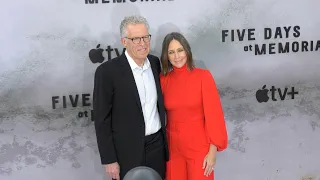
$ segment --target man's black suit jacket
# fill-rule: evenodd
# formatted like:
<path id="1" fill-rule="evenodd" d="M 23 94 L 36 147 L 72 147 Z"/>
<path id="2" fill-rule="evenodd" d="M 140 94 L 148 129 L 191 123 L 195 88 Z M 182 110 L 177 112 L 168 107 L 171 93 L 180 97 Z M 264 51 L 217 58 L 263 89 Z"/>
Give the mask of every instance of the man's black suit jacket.
<path id="1" fill-rule="evenodd" d="M 120 168 L 132 168 L 141 165 L 144 150 L 145 124 L 138 92 L 130 65 L 124 53 L 123 54 L 98 66 L 95 73 L 93 99 L 93 108 L 97 142 L 102 164 L 107 164 L 115 162 L 119 162 Z M 167 161 L 169 157 L 165 125 L 165 112 L 162 92 L 161 90 L 159 77 L 161 70 L 160 62 L 158 57 L 152 55 L 148 55 L 155 81 L 157 91 L 158 99 L 157 103 L 162 127 L 161 130 L 164 139 L 165 157 Z"/>

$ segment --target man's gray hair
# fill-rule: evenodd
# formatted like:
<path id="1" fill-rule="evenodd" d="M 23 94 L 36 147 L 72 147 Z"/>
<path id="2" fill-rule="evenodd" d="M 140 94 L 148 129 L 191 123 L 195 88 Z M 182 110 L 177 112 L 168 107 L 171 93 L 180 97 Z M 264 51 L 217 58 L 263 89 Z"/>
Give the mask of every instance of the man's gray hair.
<path id="1" fill-rule="evenodd" d="M 148 32 L 149 30 L 149 26 L 148 21 L 143 17 L 138 15 L 134 15 L 132 16 L 128 16 L 123 19 L 120 25 L 120 34 L 122 38 L 127 36 L 127 29 L 126 29 L 129 24 L 133 25 L 140 24 L 145 24 L 145 27 L 146 25 Z"/>

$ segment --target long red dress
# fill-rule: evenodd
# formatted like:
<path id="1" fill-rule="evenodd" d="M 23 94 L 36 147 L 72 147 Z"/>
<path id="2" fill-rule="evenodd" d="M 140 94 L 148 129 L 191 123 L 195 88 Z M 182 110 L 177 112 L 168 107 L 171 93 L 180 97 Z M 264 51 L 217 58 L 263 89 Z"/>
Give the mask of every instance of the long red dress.
<path id="1" fill-rule="evenodd" d="M 189 72 L 185 65 L 180 68 L 175 68 L 165 76 L 161 74 L 160 78 L 162 91 L 164 96 L 164 102 L 167 113 L 167 131 L 170 155 L 170 159 L 167 163 L 167 169 L 166 180 L 214 180 L 214 171 L 208 178 L 204 174 L 205 170 L 202 168 L 204 159 L 208 152 L 210 144 L 214 144 L 220 152 L 227 148 L 228 140 L 227 132 L 222 108 L 219 95 L 213 78 L 210 71 L 204 69 L 196 68 Z"/>

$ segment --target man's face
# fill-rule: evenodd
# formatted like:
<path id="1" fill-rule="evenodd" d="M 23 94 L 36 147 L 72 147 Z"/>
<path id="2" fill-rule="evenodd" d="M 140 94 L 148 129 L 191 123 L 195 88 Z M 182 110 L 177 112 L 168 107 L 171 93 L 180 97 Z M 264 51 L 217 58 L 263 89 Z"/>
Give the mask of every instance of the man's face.
<path id="1" fill-rule="evenodd" d="M 127 28 L 127 36 L 126 38 L 122 38 L 122 43 L 126 48 L 128 52 L 129 55 L 135 60 L 144 61 L 148 54 L 149 54 L 150 48 L 150 37 L 148 31 L 148 30 L 144 24 L 137 24 L 135 25 L 128 25 Z"/>

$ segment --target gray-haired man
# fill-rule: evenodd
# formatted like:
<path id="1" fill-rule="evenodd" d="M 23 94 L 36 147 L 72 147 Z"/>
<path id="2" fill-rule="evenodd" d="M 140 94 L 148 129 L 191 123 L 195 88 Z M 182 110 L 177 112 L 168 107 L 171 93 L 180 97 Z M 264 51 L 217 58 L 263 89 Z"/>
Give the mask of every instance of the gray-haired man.
<path id="1" fill-rule="evenodd" d="M 161 71 L 159 58 L 149 54 L 151 36 L 149 33 L 149 25 L 145 18 L 138 16 L 131 16 L 125 18 L 120 25 L 121 41 L 126 49 L 125 53 L 100 65 L 97 69 L 95 74 L 93 98 L 93 105 L 96 131 L 98 146 L 102 163 L 105 167 L 107 175 L 114 179 L 122 179 L 127 172 L 133 168 L 140 166 L 147 166 L 157 171 L 163 179 L 165 175 L 165 164 L 169 157 L 165 127 L 165 112 L 159 79 L 159 75 Z"/>

